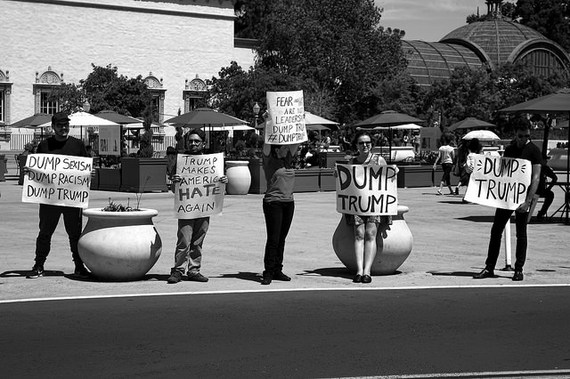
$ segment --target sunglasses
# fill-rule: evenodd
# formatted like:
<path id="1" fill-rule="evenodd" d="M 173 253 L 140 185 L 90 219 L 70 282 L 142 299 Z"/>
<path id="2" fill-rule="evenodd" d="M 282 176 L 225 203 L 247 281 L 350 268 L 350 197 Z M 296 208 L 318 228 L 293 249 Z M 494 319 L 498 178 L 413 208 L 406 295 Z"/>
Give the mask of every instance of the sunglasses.
<path id="1" fill-rule="evenodd" d="M 198 144 L 202 143 L 202 140 L 192 139 L 188 139 L 188 141 L 187 139 L 188 143 L 193 144 Z"/>

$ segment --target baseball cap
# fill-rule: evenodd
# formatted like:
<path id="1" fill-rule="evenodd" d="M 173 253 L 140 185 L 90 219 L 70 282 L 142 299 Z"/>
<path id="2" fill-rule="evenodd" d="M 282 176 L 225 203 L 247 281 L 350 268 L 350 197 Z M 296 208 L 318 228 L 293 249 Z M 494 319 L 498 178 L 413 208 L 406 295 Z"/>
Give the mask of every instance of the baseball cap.
<path id="1" fill-rule="evenodd" d="M 53 115 L 52 118 L 52 123 L 58 123 L 68 121 L 70 121 L 70 119 L 67 113 L 62 111 L 63 112 L 58 112 Z"/>

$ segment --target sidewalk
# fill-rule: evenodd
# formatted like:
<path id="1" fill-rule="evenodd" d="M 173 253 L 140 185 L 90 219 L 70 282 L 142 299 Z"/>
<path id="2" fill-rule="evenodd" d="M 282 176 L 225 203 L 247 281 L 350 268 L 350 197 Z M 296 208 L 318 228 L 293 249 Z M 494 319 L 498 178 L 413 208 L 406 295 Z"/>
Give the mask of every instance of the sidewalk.
<path id="1" fill-rule="evenodd" d="M 263 271 L 263 252 L 265 240 L 265 226 L 261 207 L 263 195 L 226 196 L 223 215 L 212 217 L 210 229 L 205 241 L 202 273 L 210 278 L 209 283 L 183 282 L 170 286 L 165 282 L 173 262 L 173 253 L 176 240 L 176 221 L 173 215 L 172 193 L 143 193 L 141 207 L 158 209 L 159 215 L 153 219 L 163 242 L 162 256 L 143 281 L 114 283 L 76 280 L 69 276 L 73 270 L 67 237 L 61 220 L 52 242 L 52 249 L 45 266 L 48 275 L 35 280 L 25 279 L 26 272 L 33 266 L 35 242 L 38 230 L 38 205 L 21 203 L 21 188 L 14 179 L 0 183 L 0 228 L 3 243 L 0 247 L 0 300 L 133 294 L 149 294 L 228 291 L 259 291 L 289 289 L 331 288 L 338 289 L 401 287 L 570 284 L 570 264 L 566 246 L 570 238 L 570 226 L 559 223 L 530 224 L 528 230 L 529 242 L 524 282 L 511 282 L 512 272 L 495 271 L 499 278 L 474 280 L 470 276 L 481 270 L 484 264 L 494 209 L 472 204 L 462 204 L 460 196 L 435 196 L 436 188 L 399 189 L 399 202 L 411 209 L 404 216 L 414 237 L 413 252 L 395 275 L 373 277 L 371 285 L 352 284 L 352 274 L 346 270 L 333 251 L 331 239 L 341 217 L 335 210 L 335 192 L 295 193 L 296 209 L 292 227 L 286 245 L 284 271 L 294 279 L 290 282 L 275 282 L 269 286 L 260 286 L 258 275 Z M 103 207 L 110 197 L 117 202 L 136 201 L 134 193 L 92 191 L 90 207 Z M 558 208 L 562 194 L 557 193 L 551 211 Z M 504 253 L 501 253 L 497 269 L 504 267 Z M 513 265 L 515 244 L 513 224 L 512 233 Z"/>

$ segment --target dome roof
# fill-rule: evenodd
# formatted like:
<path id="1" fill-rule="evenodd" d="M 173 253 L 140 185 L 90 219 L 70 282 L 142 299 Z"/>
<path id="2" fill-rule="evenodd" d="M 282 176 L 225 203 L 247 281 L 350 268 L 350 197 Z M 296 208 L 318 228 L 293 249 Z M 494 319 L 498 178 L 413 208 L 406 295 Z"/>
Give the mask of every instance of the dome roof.
<path id="1" fill-rule="evenodd" d="M 456 29 L 445 36 L 438 42 L 458 44 L 474 48 L 487 56 L 490 64 L 496 67 L 508 62 L 511 55 L 519 46 L 530 41 L 538 41 L 551 42 L 548 39 L 538 32 L 524 25 L 503 19 L 493 19 L 489 20 L 474 22 Z"/>

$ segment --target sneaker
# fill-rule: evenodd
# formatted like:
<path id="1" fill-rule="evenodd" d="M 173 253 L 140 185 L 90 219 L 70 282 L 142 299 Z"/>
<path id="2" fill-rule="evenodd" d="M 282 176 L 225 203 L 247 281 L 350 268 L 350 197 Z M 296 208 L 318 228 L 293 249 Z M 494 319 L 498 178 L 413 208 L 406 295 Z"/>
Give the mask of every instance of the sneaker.
<path id="1" fill-rule="evenodd" d="M 174 284 L 179 283 L 182 279 L 182 273 L 179 271 L 175 270 L 173 271 L 172 271 L 170 276 L 167 280 L 168 283 L 170 284 Z"/>
<path id="2" fill-rule="evenodd" d="M 188 273 L 188 279 L 189 281 L 204 282 L 208 282 L 209 279 L 200 273 L 198 272 L 194 272 L 192 273 Z"/>
<path id="3" fill-rule="evenodd" d="M 270 272 L 265 272 L 264 270 L 261 284 L 263 285 L 267 285 L 271 284 L 273 278 L 273 274 Z"/>
<path id="4" fill-rule="evenodd" d="M 25 277 L 28 279 L 35 279 L 40 277 L 44 275 L 44 267 L 40 265 L 34 265 L 32 269 L 28 275 Z"/>
<path id="5" fill-rule="evenodd" d="M 287 276 L 287 275 L 280 271 L 273 275 L 273 280 L 286 281 L 291 281 L 291 277 Z"/>
<path id="6" fill-rule="evenodd" d="M 523 281 L 524 277 L 522 271 L 515 271 L 514 276 L 512 278 L 513 281 Z"/>
<path id="7" fill-rule="evenodd" d="M 80 265 L 76 265 L 74 272 L 74 276 L 81 278 L 88 278 L 92 275 L 91 274 L 82 264 Z"/>

